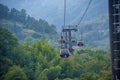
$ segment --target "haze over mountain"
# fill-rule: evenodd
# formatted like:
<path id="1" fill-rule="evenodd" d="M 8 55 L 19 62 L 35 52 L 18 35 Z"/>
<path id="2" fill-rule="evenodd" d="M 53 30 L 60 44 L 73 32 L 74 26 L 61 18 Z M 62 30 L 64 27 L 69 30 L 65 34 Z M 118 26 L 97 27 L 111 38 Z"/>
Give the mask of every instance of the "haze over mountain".
<path id="1" fill-rule="evenodd" d="M 80 39 L 80 32 L 83 32 L 83 37 L 84 41 L 87 46 L 91 46 L 100 48 L 105 49 L 109 49 L 109 37 L 108 20 L 108 0 L 92 0 L 92 2 L 83 20 L 79 26 L 79 29 L 76 35 L 77 39 Z M 57 29 L 57 31 L 60 31 L 63 24 L 64 5 L 64 0 L 9 0 L 11 1 L 5 0 L 0 0 L 0 4 L 1 3 L 9 7 L 10 8 L 15 8 L 19 10 L 24 9 L 26 10 L 29 15 L 35 17 L 37 19 L 42 19 L 46 20 L 49 24 L 53 24 L 56 25 Z M 81 18 L 81 17 L 85 10 L 89 2 L 89 0 L 65 0 L 67 1 L 66 14 L 66 25 L 74 25 L 78 24 L 78 23 Z"/>
<path id="2" fill-rule="evenodd" d="M 5 0 L 0 0 L 0 4 L 1 3 L 9 7 L 10 8 L 15 8 L 19 10 L 22 9 L 26 9 L 29 14 L 34 17 L 38 19 L 41 18 L 47 20 L 49 23 L 54 24 L 56 25 L 58 29 L 63 25 L 63 22 L 64 0 L 51 0 L 53 1 L 49 0 L 9 0 L 11 1 Z M 88 4 L 89 0 L 65 0 L 67 1 L 66 16 L 66 24 L 78 24 L 79 21 L 84 11 Z M 83 21 L 83 22 L 87 20 L 87 21 L 92 19 L 96 17 L 100 17 L 98 16 L 107 14 L 108 11 L 107 6 L 108 8 L 107 1 L 108 0 L 92 0 L 92 2 L 88 11 L 87 12 L 87 13 Z"/>

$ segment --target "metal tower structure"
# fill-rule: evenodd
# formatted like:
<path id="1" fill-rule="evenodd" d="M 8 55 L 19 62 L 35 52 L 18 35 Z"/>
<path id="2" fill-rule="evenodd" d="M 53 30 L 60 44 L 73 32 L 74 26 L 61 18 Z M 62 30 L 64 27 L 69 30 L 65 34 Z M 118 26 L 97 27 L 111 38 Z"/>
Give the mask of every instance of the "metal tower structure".
<path id="1" fill-rule="evenodd" d="M 110 36 L 110 42 L 111 54 L 111 58 L 112 72 L 112 80 L 120 80 L 120 0 L 109 0 L 109 22 Z"/>
<path id="2" fill-rule="evenodd" d="M 68 25 L 70 26 L 65 26 L 62 30 L 63 33 L 65 33 L 65 37 L 66 45 L 65 43 L 66 48 L 68 48 L 71 54 L 72 53 L 73 53 L 72 45 L 72 41 L 70 40 L 72 40 L 72 36 L 70 35 L 72 35 L 72 31 L 75 31 L 76 33 L 77 29 L 77 25 Z"/>

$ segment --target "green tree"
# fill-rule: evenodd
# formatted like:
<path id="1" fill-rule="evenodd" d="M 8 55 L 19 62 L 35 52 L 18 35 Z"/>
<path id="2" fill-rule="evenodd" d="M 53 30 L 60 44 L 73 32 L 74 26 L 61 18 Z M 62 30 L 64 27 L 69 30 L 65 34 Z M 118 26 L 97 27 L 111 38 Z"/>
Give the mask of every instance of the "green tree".
<path id="1" fill-rule="evenodd" d="M 18 9 L 12 8 L 10 12 L 11 20 L 15 21 L 19 21 L 20 17 L 20 11 L 16 10 Z"/>
<path id="2" fill-rule="evenodd" d="M 100 78 L 98 80 L 111 80 L 112 78 L 111 70 L 108 69 L 108 70 L 103 70 L 100 72 L 100 75 L 101 75 Z M 102 77 L 101 77 L 102 76 Z"/>
<path id="3" fill-rule="evenodd" d="M 24 72 L 24 71 L 21 67 L 17 66 L 13 65 L 15 66 L 12 66 L 6 74 L 5 73 L 4 80 L 27 80 L 27 77 L 25 73 Z"/>
<path id="4" fill-rule="evenodd" d="M 57 67 L 50 67 L 50 68 L 47 74 L 48 80 L 53 80 L 57 78 L 60 74 L 61 70 L 61 67 L 59 66 L 55 66 Z"/>
<path id="5" fill-rule="evenodd" d="M 97 73 L 89 72 L 85 72 L 87 73 L 83 73 L 82 76 L 81 74 L 79 79 L 82 80 L 96 80 L 100 77 L 99 76 Z"/>
<path id="6" fill-rule="evenodd" d="M 10 56 L 14 48 L 18 45 L 18 41 L 16 37 L 10 32 L 6 29 L 0 27 L 0 55 L 8 56 L 9 55 Z"/>
<path id="7" fill-rule="evenodd" d="M 47 74 L 49 70 L 48 69 L 44 69 L 41 73 L 37 80 L 48 80 L 47 75 Z"/>
<path id="8" fill-rule="evenodd" d="M 0 80 L 3 80 L 3 78 L 5 74 L 8 70 L 13 64 L 13 61 L 10 59 L 4 56 L 0 55 Z"/>
<path id="9" fill-rule="evenodd" d="M 26 21 L 26 14 L 27 16 L 26 11 L 25 9 L 21 9 L 20 14 L 20 22 L 25 23 Z"/>
<path id="10" fill-rule="evenodd" d="M 27 77 L 24 71 L 21 67 L 13 65 L 5 75 L 4 78 L 4 80 L 27 80 Z"/>
<path id="11" fill-rule="evenodd" d="M 0 5 L 0 19 L 4 19 L 8 18 L 9 14 L 9 10 L 8 7 L 1 4 Z"/>

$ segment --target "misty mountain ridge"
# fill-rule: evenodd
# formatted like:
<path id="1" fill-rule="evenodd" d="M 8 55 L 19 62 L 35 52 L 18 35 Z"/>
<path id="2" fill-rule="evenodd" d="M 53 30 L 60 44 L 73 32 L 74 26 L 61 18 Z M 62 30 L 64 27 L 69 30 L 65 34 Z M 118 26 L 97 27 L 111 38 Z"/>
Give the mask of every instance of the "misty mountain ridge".
<path id="1" fill-rule="evenodd" d="M 109 49 L 109 38 L 108 21 L 108 4 L 107 0 L 92 0 L 92 2 L 83 20 L 79 26 L 78 29 L 79 29 L 76 35 L 79 40 L 80 36 L 81 31 L 83 34 L 84 41 L 86 46 L 91 46 L 100 48 L 105 49 Z M 40 1 L 42 0 L 37 0 L 33 2 L 32 1 L 24 0 L 17 1 L 15 0 L 11 0 L 11 2 L 9 2 L 6 0 L 1 0 L 0 2 L 5 4 L 9 6 L 8 7 L 12 8 L 14 7 L 19 10 L 23 8 L 24 9 L 26 9 L 29 14 L 37 19 L 39 19 L 40 18 L 45 20 L 48 21 L 49 24 L 53 24 L 56 25 L 57 31 L 60 31 L 63 24 L 64 5 L 64 0 L 54 0 L 52 1 L 48 0 Z M 66 25 L 74 25 L 78 24 L 79 21 L 87 6 L 89 1 L 87 0 L 78 0 L 74 1 L 70 0 L 67 0 L 66 17 Z M 13 4 L 16 3 L 18 4 Z"/>
<path id="2" fill-rule="evenodd" d="M 0 2 L 6 5 L 11 8 L 15 8 L 19 10 L 22 9 L 26 9 L 29 14 L 34 17 L 38 19 L 40 18 L 45 20 L 52 24 L 55 24 L 56 25 L 59 30 L 63 24 L 63 20 L 64 8 L 64 0 L 51 0 L 53 1 L 47 0 L 38 0 L 34 1 L 26 0 L 19 0 L 21 1 L 11 0 L 10 2 L 6 0 L 1 0 Z M 66 0 L 67 4 L 66 5 L 66 24 L 78 24 L 79 21 L 83 13 L 87 6 L 89 1 L 87 0 L 74 0 L 76 1 L 70 0 Z M 83 21 L 84 23 L 84 21 L 92 19 L 93 17 L 97 17 L 101 14 L 107 14 L 108 9 L 106 8 L 108 7 L 107 4 L 107 0 L 92 0 L 92 2 Z M 102 5 L 105 4 L 107 5 Z"/>

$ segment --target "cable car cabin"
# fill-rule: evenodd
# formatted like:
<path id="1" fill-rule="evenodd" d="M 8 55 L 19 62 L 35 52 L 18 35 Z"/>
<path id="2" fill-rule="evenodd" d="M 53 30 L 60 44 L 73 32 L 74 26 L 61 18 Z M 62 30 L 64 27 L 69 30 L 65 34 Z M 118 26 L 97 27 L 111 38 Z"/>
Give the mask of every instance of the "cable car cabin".
<path id="1" fill-rule="evenodd" d="M 69 50 L 67 49 L 61 49 L 60 52 L 60 57 L 63 58 L 68 58 L 69 56 Z"/>
<path id="2" fill-rule="evenodd" d="M 84 46 L 83 41 L 79 41 L 77 45 L 80 47 Z"/>
<path id="3" fill-rule="evenodd" d="M 76 40 L 72 40 L 72 46 L 76 46 L 77 45 L 77 41 Z"/>
<path id="4" fill-rule="evenodd" d="M 66 42 L 63 38 L 63 36 L 61 36 L 60 44 L 61 42 L 61 44 L 65 44 Z"/>
<path id="5" fill-rule="evenodd" d="M 62 39 L 60 40 L 59 41 L 60 44 L 65 44 L 66 42 L 66 41 Z"/>

